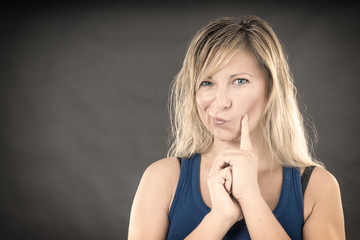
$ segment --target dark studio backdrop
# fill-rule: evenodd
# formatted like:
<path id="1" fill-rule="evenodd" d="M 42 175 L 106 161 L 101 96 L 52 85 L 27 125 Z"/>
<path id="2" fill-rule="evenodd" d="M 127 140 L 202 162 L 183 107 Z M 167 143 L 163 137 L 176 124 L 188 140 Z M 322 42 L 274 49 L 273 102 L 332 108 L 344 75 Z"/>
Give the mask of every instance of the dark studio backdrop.
<path id="1" fill-rule="evenodd" d="M 360 110 L 359 106 L 360 74 L 360 23 L 358 19 L 359 7 L 351 3 L 333 4 L 299 4 L 241 1 L 166 2 L 124 4 L 104 1 L 100 3 L 96 2 L 13 4 L 0 9 L 0 124 L 1 130 L 0 159 L 0 239 L 126 239 L 131 204 L 142 173 L 148 165 L 166 155 L 167 100 L 169 84 L 180 68 L 189 42 L 197 30 L 215 18 L 228 15 L 235 16 L 251 13 L 262 17 L 273 26 L 289 55 L 291 66 L 299 92 L 300 101 L 307 107 L 303 112 L 315 122 L 319 137 L 316 154 L 337 179 L 341 187 L 348 239 L 356 239 L 359 233 L 360 145 Z"/>

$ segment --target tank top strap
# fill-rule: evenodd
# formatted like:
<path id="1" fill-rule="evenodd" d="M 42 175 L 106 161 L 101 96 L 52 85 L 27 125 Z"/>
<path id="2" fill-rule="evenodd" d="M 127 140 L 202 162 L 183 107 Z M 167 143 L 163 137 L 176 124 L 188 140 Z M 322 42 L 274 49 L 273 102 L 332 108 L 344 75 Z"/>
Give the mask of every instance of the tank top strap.
<path id="1" fill-rule="evenodd" d="M 193 192 L 194 200 L 198 208 L 205 214 L 209 213 L 211 210 L 204 202 L 201 194 L 200 183 L 200 164 L 201 156 L 202 155 L 198 154 L 196 155 L 195 155 L 193 160 L 192 179 L 192 188 Z"/>
<path id="2" fill-rule="evenodd" d="M 283 185 L 281 195 L 279 200 L 278 205 L 283 205 L 283 203 L 289 202 L 289 198 L 290 198 L 292 203 L 293 201 L 297 206 L 299 208 L 303 211 L 303 203 L 302 190 L 300 176 L 300 169 L 298 168 L 284 166 L 283 169 Z"/>
<path id="3" fill-rule="evenodd" d="M 177 187 L 175 193 L 173 201 L 170 208 L 169 215 L 169 222 L 170 224 L 168 232 L 167 239 L 183 239 L 200 223 L 207 213 L 203 208 L 199 207 L 199 196 L 201 199 L 201 193 L 197 184 L 199 181 L 200 159 L 200 154 L 196 154 L 188 158 L 182 158 L 181 163 L 180 174 Z"/>
<path id="4" fill-rule="evenodd" d="M 285 230 L 292 239 L 302 239 L 303 216 L 303 204 L 302 191 L 300 177 L 300 172 L 299 168 L 283 166 L 283 183 L 282 190 L 278 204 L 276 208 L 273 213 L 280 223 Z"/>
<path id="5" fill-rule="evenodd" d="M 195 184 L 199 181 L 199 176 L 200 158 L 199 154 L 195 154 L 187 158 L 181 158 L 180 163 L 181 161 L 180 170 L 180 174 L 178 182 L 173 201 L 170 208 L 169 215 L 169 219 L 171 220 L 176 212 L 181 208 L 184 203 L 186 203 L 185 199 L 193 195 L 194 197 L 197 193 Z M 196 201 L 197 198 L 191 197 Z"/>
<path id="6" fill-rule="evenodd" d="M 303 201 L 302 186 L 301 179 L 300 170 L 301 169 L 292 167 L 290 168 L 289 168 L 291 172 L 292 182 L 292 191 L 293 191 L 295 196 L 296 202 L 302 213 L 303 213 Z"/>
<path id="7" fill-rule="evenodd" d="M 178 205 L 178 203 L 181 204 L 181 200 L 180 202 L 179 200 L 182 195 L 183 190 L 187 190 L 183 187 L 187 185 L 185 184 L 188 180 L 189 170 L 189 159 L 185 158 L 179 158 L 178 156 L 178 158 L 180 165 L 180 174 L 178 182 L 174 196 L 169 212 L 169 217 L 170 221 L 172 219 Z"/>

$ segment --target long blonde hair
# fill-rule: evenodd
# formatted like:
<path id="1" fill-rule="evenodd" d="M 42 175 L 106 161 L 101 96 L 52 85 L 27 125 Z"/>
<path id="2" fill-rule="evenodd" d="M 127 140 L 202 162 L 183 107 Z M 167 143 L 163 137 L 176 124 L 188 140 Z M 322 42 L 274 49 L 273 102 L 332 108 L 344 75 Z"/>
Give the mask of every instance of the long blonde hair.
<path id="1" fill-rule="evenodd" d="M 309 150 L 310 144 L 309 135 L 305 133 L 304 120 L 299 110 L 296 95 L 296 91 L 287 61 L 287 57 L 276 35 L 270 26 L 263 20 L 257 16 L 249 15 L 241 18 L 225 17 L 211 22 L 197 33 L 191 42 L 181 69 L 172 83 L 169 99 L 169 108 L 171 129 L 170 146 L 167 156 L 177 156 L 188 157 L 195 153 L 203 153 L 210 147 L 214 138 L 201 121 L 197 112 L 195 100 L 195 95 L 199 81 L 217 71 L 228 62 L 238 49 L 242 48 L 247 50 L 255 56 L 259 64 L 266 73 L 268 78 L 267 87 L 267 103 L 261 119 L 261 124 L 265 142 L 269 147 L 272 159 L 277 159 L 284 165 L 300 167 L 312 165 L 321 166 L 322 164 L 314 158 Z"/>

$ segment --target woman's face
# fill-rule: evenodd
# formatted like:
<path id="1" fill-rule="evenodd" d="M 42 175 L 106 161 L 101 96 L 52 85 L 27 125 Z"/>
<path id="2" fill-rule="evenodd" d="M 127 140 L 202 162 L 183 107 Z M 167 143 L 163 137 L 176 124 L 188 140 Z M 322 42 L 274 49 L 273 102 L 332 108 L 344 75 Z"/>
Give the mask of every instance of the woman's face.
<path id="1" fill-rule="evenodd" d="M 240 136 L 240 123 L 243 116 L 248 113 L 249 120 L 250 134 L 259 129 L 260 119 L 266 103 L 266 85 L 267 78 L 265 73 L 258 65 L 255 57 L 251 54 L 243 50 L 239 50 L 239 52 L 231 58 L 229 62 L 221 69 L 213 75 L 201 80 L 200 86 L 196 93 L 196 99 L 197 109 L 201 120 L 208 130 L 213 134 L 215 139 L 222 141 L 231 142 L 239 140 Z"/>

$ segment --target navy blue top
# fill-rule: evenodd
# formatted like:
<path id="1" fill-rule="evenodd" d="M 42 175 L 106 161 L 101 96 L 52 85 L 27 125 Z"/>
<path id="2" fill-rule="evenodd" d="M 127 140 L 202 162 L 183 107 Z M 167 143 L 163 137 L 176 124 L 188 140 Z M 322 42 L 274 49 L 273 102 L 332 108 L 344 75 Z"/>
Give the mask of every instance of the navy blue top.
<path id="1" fill-rule="evenodd" d="M 201 195 L 199 179 L 200 173 L 200 154 L 196 154 L 188 159 L 182 157 L 180 175 L 176 191 L 169 213 L 169 221 L 170 223 L 167 238 L 171 240 L 183 239 L 193 231 L 199 224 L 205 216 L 211 210 L 204 202 Z M 304 224 L 303 219 L 303 198 L 300 177 L 300 170 L 297 168 L 283 167 L 283 180 L 281 194 L 277 205 L 273 212 L 277 219 L 292 240 L 302 239 L 302 229 Z M 245 220 L 243 219 L 234 224 L 229 230 L 223 239 L 250 239 Z"/>

